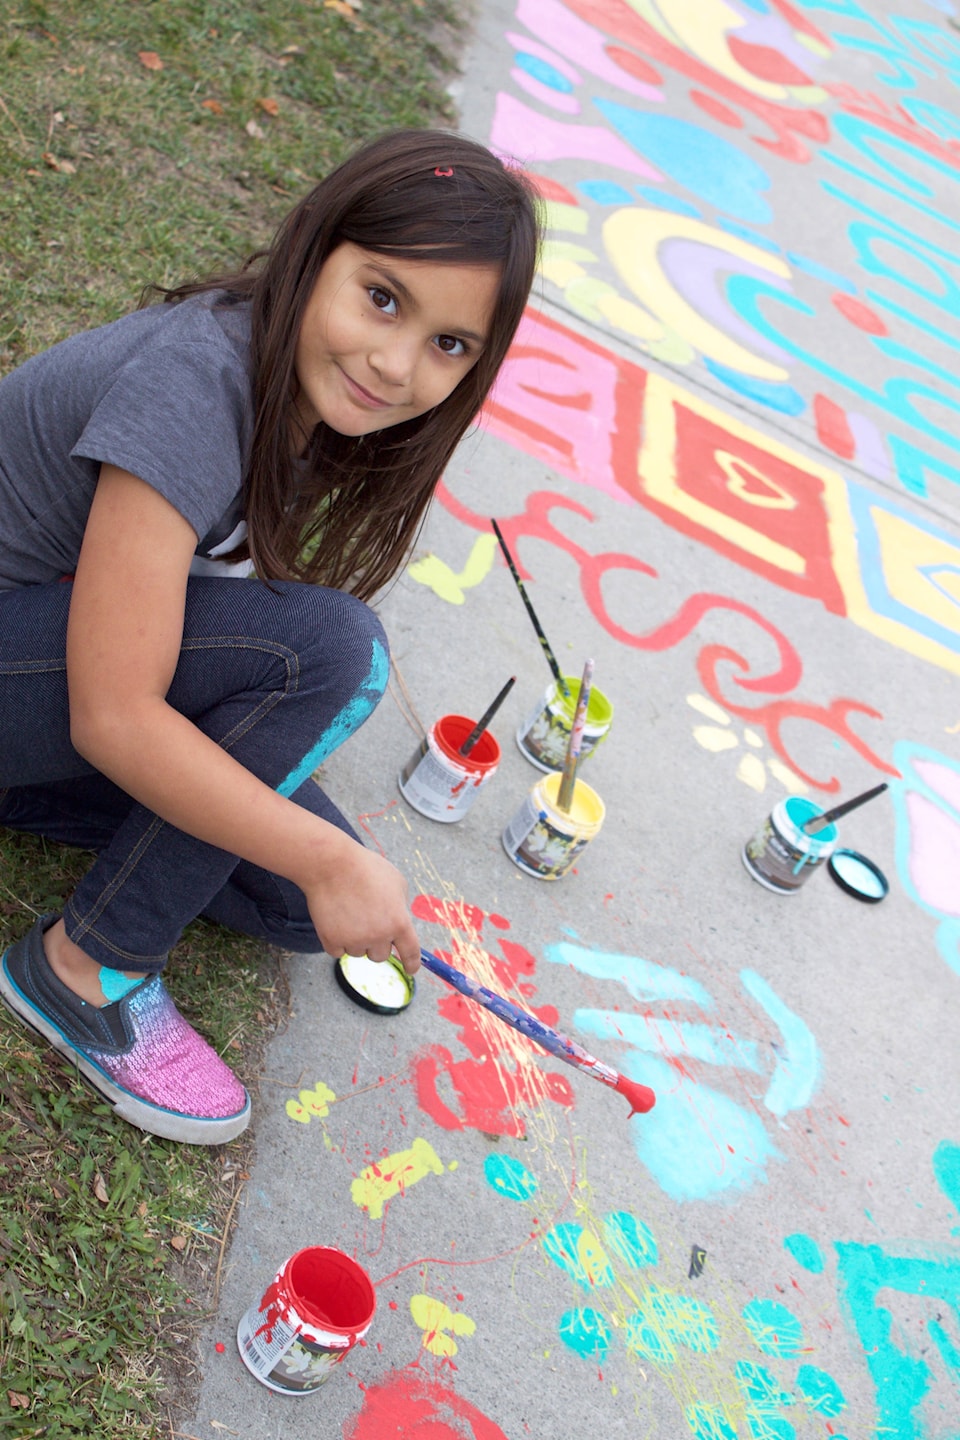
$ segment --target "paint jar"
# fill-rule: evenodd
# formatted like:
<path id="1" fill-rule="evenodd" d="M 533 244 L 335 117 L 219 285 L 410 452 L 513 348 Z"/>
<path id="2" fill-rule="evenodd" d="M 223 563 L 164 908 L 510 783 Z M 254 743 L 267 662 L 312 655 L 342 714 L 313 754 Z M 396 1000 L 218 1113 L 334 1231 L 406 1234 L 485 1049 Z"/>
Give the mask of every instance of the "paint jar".
<path id="1" fill-rule="evenodd" d="M 366 1335 L 374 1317 L 376 1298 L 373 1284 L 364 1269 L 348 1255 L 332 1247 L 308 1247 L 297 1252 L 286 1261 L 262 1297 L 251 1306 L 238 1324 L 237 1345 L 244 1364 L 261 1383 L 280 1394 L 300 1395 L 317 1391 L 356 1343 Z"/>
<path id="2" fill-rule="evenodd" d="M 558 682 L 551 684 L 517 730 L 516 740 L 521 753 L 539 769 L 547 773 L 563 770 L 569 743 L 580 685 L 580 677 L 564 676 L 569 693 L 565 697 Z M 610 730 L 613 716 L 613 705 L 603 692 L 594 686 L 590 693 L 580 752 L 581 762 L 591 755 Z"/>
<path id="3" fill-rule="evenodd" d="M 496 770 L 501 757 L 500 745 L 489 730 L 483 732 L 467 756 L 460 755 L 459 749 L 474 728 L 475 722 L 460 715 L 445 715 L 435 723 L 400 773 L 398 783 L 402 796 L 413 808 L 428 818 L 445 823 L 452 823 L 463 818 Z"/>
<path id="4" fill-rule="evenodd" d="M 815 870 L 829 858 L 837 845 L 838 835 L 837 827 L 832 823 L 813 835 L 808 835 L 802 828 L 806 822 L 824 813 L 814 802 L 802 797 L 792 796 L 778 803 L 757 832 L 742 848 L 741 857 L 747 870 L 753 878 L 768 889 L 779 894 L 795 894 Z"/>
<path id="5" fill-rule="evenodd" d="M 557 798 L 562 776 L 551 772 L 535 785 L 502 835 L 503 848 L 515 864 L 527 873 L 543 880 L 556 880 L 565 875 L 601 828 L 605 813 L 604 804 L 595 791 L 577 778 L 569 814 L 557 808 Z"/>

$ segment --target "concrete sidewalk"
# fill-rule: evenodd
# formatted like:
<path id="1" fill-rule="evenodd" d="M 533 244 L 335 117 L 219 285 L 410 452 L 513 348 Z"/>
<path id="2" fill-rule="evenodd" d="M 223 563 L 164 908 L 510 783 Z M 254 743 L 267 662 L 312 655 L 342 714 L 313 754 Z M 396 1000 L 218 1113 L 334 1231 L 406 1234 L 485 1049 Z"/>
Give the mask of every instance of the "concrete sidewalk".
<path id="1" fill-rule="evenodd" d="M 257 1160 L 240 1205 L 216 1318 L 202 1344 L 200 1405 L 184 1431 L 197 1437 L 488 1440 L 578 1433 L 702 1440 L 927 1439 L 960 1433 L 960 1098 L 955 1038 L 960 1020 L 960 566 L 954 400 L 960 47 L 951 3 L 778 0 L 487 0 L 457 92 L 464 130 L 527 162 L 551 208 L 543 286 L 482 428 L 460 449 L 412 565 L 381 605 L 397 668 L 390 694 L 362 732 L 324 768 L 324 785 L 409 879 L 424 943 L 544 1017 L 659 1096 L 651 1115 L 630 1119 L 619 1095 L 541 1053 L 424 972 L 412 1007 L 394 1018 L 362 1012 L 336 986 L 327 956 L 290 960 L 293 1019 L 268 1053 L 256 1112 Z M 616 709 L 610 738 L 583 770 L 607 806 L 602 831 L 564 880 L 544 884 L 510 864 L 500 834 L 537 778 L 512 735 L 551 677 L 487 521 L 498 517 L 563 667 L 578 675 L 588 655 Z M 354 1254 L 377 1284 L 378 1311 L 368 1338 L 317 1396 L 287 1399 L 257 1384 L 236 1355 L 235 1324 L 291 1252 L 316 1243 Z M 783 796 L 805 792 L 825 807 L 884 780 L 890 792 L 841 823 L 842 843 L 873 858 L 891 881 L 882 904 L 861 904 L 820 872 L 793 898 L 769 893 L 745 873 L 739 849 Z M 422 818 L 399 797 L 395 778 L 426 727 L 446 712 L 478 716 L 511 673 L 519 679 L 495 723 L 501 766 L 465 820 L 449 827 Z"/>

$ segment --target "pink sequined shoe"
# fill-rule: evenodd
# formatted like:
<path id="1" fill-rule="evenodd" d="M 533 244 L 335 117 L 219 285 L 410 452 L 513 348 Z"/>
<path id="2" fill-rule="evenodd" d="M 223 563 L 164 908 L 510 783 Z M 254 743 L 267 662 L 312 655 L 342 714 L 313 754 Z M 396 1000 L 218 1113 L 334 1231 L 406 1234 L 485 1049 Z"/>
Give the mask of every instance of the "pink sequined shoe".
<path id="1" fill-rule="evenodd" d="M 113 1105 L 118 1115 L 147 1133 L 194 1144 L 218 1144 L 233 1139 L 248 1126 L 251 1106 L 246 1090 L 212 1048 L 179 1014 L 159 975 L 146 978 L 122 998 L 101 1008 L 86 1003 L 60 981 L 47 962 L 42 936 L 57 917 L 43 916 L 26 935 L 5 952 L 0 969 L 0 996 L 10 1010 L 76 1064 L 81 1074 Z"/>

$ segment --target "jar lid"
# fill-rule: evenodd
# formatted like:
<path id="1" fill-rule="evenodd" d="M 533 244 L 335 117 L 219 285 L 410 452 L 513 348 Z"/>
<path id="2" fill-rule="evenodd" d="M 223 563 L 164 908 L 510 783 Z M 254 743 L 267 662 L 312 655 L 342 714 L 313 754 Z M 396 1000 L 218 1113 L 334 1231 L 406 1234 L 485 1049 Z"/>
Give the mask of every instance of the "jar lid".
<path id="1" fill-rule="evenodd" d="M 382 962 L 374 961 L 366 956 L 344 955 L 334 964 L 335 976 L 340 987 L 349 998 L 363 1008 L 376 1013 L 387 1015 L 397 1014 L 407 1008 L 414 998 L 416 988 L 414 978 L 405 971 L 401 962 L 394 957 Z"/>
<path id="2" fill-rule="evenodd" d="M 866 903 L 878 903 L 885 898 L 889 890 L 889 884 L 884 873 L 874 862 L 858 852 L 842 848 L 835 851 L 827 862 L 829 872 L 836 883 L 849 894 Z"/>

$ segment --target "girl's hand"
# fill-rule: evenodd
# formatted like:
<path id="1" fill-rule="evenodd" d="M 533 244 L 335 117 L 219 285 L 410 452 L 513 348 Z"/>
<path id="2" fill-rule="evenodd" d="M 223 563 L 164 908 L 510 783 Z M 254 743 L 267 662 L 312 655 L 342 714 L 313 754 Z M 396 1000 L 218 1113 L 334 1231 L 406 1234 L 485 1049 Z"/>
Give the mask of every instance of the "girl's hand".
<path id="1" fill-rule="evenodd" d="M 317 874 L 305 883 L 301 880 L 317 935 L 325 951 L 336 959 L 342 954 L 365 955 L 376 962 L 385 961 L 392 952 L 400 959 L 407 974 L 413 974 L 420 966 L 420 944 L 411 919 L 405 878 L 389 862 L 341 833 L 336 831 L 335 853 L 328 854 L 317 868 Z"/>

